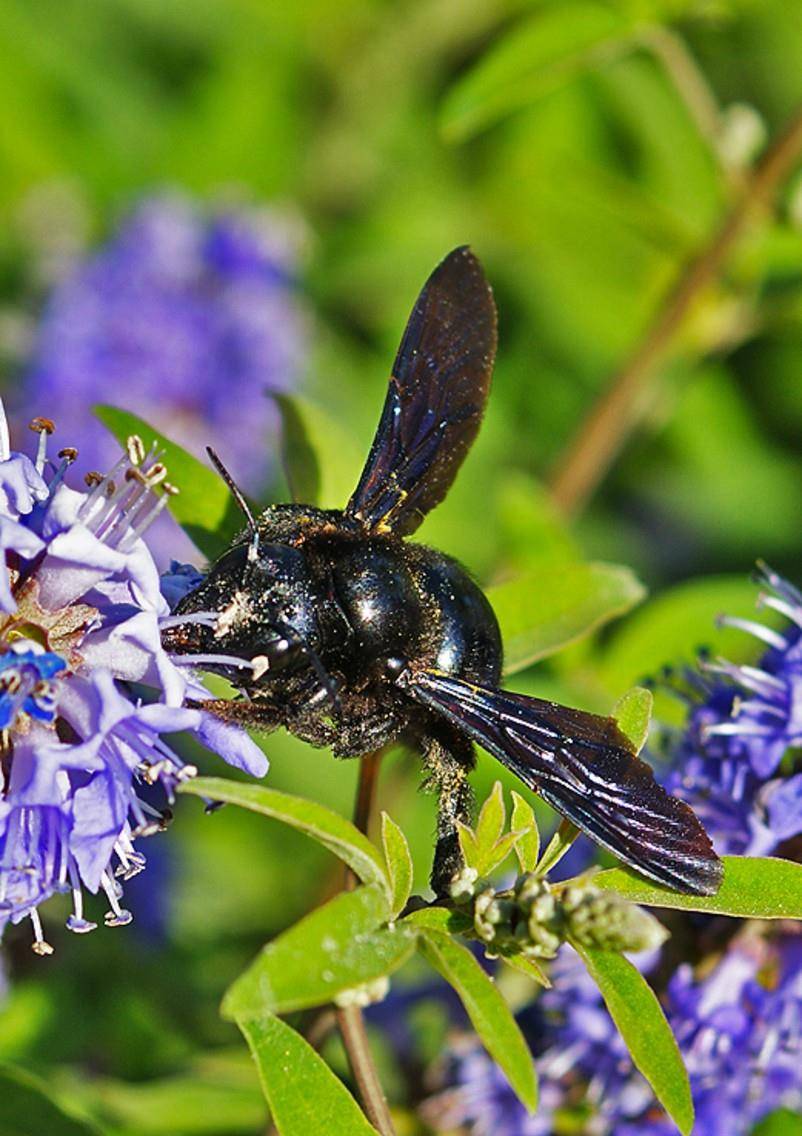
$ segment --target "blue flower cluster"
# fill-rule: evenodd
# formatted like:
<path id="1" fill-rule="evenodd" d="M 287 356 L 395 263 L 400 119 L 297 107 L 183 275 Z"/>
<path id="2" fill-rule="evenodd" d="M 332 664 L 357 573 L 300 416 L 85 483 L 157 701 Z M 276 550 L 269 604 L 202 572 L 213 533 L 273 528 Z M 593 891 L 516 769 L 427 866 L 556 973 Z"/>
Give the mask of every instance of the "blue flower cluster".
<path id="1" fill-rule="evenodd" d="M 788 624 L 781 632 L 752 621 L 723 620 L 756 636 L 767 648 L 755 666 L 703 662 L 701 673 L 690 677 L 687 726 L 672 749 L 666 783 L 670 791 L 685 798 L 700 816 L 720 853 L 761 855 L 785 851 L 789 840 L 802 834 L 802 774 L 793 766 L 793 754 L 802 743 L 802 593 L 764 567 L 760 577 L 767 589 L 759 602 L 783 615 Z M 709 1136 L 740 1136 L 779 1107 L 802 1112 L 802 935 L 786 927 L 770 934 L 755 924 L 739 934 L 720 956 L 707 956 L 704 966 L 678 965 L 668 981 L 663 1004 L 690 1074 L 699 1132 Z M 470 1036 L 462 1036 L 451 1053 L 445 1089 L 425 1103 L 424 1110 L 437 1129 L 464 1126 L 475 1136 L 547 1136 L 555 1130 L 555 1115 L 568 1110 L 585 1117 L 583 1130 L 596 1136 L 669 1136 L 675 1129 L 634 1067 L 594 984 L 571 948 L 564 947 L 552 970 L 554 985 L 518 1016 L 539 1065 L 542 1104 L 536 1117 L 527 1116 L 500 1070 Z M 707 924 L 688 920 L 689 935 Z"/>
<path id="2" fill-rule="evenodd" d="M 162 463 L 134 437 L 108 476 L 90 476 L 86 492 L 68 488 L 63 479 L 76 451 L 62 448 L 55 463 L 48 460 L 47 441 L 54 424 L 41 418 L 31 424 L 40 436 L 36 460 L 11 451 L 5 417 L 0 404 L 0 806 L 0 927 L 31 918 L 36 952 L 49 954 L 37 908 L 55 892 L 72 893 L 74 907 L 67 926 L 78 933 L 95 927 L 84 913 L 84 891 L 106 895 L 105 923 L 111 927 L 131 921 L 121 902 L 123 882 L 146 866 L 136 839 L 164 828 L 165 813 L 152 805 L 147 787 L 158 786 L 166 805 L 171 802 L 177 784 L 194 773 L 165 741 L 165 736 L 184 730 L 217 751 L 226 761 L 258 777 L 266 773 L 267 759 L 247 734 L 186 703 L 207 697 L 190 670 L 182 670 L 161 648 L 161 629 L 170 619 L 154 560 L 141 537 L 174 492 Z M 144 693 L 134 697 L 131 683 Z"/>
<path id="3" fill-rule="evenodd" d="M 286 222 L 264 209 L 231 207 L 205 213 L 188 197 L 175 192 L 144 199 L 101 249 L 83 260 L 55 287 L 45 308 L 14 411 L 14 419 L 24 423 L 43 405 L 80 452 L 87 468 L 107 469 L 113 459 L 113 442 L 86 411 L 96 402 L 109 402 L 133 412 L 202 458 L 211 434 L 237 480 L 255 493 L 263 488 L 271 467 L 269 437 L 277 413 L 267 393 L 291 390 L 297 383 L 305 355 L 304 315 L 292 279 L 297 260 L 296 243 Z"/>

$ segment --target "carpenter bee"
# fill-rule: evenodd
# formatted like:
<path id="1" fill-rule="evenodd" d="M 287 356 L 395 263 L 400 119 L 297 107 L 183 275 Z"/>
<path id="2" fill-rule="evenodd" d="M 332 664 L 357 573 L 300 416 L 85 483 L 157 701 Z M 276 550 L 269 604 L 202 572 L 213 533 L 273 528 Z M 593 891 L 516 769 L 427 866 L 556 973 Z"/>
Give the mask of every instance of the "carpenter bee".
<path id="1" fill-rule="evenodd" d="M 417 299 L 397 353 L 377 431 L 361 478 L 344 510 L 326 510 L 298 503 L 269 506 L 256 520 L 220 462 L 216 463 L 248 519 L 247 527 L 179 605 L 163 640 L 171 653 L 204 655 L 206 667 L 231 679 L 241 692 L 236 700 L 210 700 L 205 706 L 224 719 L 267 731 L 282 726 L 316 747 L 329 746 L 337 757 L 362 756 L 400 738 L 417 749 L 440 798 L 432 886 L 441 895 L 462 863 L 455 822 L 470 820 L 472 800 L 467 777 L 475 762 L 474 743 L 479 743 L 534 791 L 599 844 L 648 877 L 685 893 L 712 894 L 719 886 L 723 869 L 699 820 L 686 804 L 667 794 L 612 719 L 499 689 L 503 651 L 497 621 L 486 597 L 464 569 L 446 554 L 406 540 L 445 496 L 478 431 L 487 400 L 497 344 L 497 320 L 492 293 L 479 262 L 466 246 L 451 252 L 434 271 Z"/>

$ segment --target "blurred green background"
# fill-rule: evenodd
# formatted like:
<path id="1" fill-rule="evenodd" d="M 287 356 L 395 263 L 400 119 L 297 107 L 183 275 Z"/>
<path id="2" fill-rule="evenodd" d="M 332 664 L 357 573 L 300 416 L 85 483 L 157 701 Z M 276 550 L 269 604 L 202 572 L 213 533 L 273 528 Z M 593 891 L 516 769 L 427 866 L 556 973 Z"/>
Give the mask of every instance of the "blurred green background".
<path id="1" fill-rule="evenodd" d="M 233 192 L 286 209 L 306 234 L 302 283 L 312 315 L 305 393 L 337 429 L 320 431 L 325 504 L 337 505 L 355 482 L 379 412 L 389 365 L 416 291 L 445 251 L 468 241 L 483 260 L 500 309 L 500 349 L 493 394 L 484 429 L 451 495 L 423 527 L 422 537 L 456 555 L 485 581 L 539 572 L 587 557 L 631 565 L 651 596 L 619 623 L 513 680 L 516 686 L 605 710 L 630 684 L 706 644 L 736 657 L 750 652 L 743 636 L 713 628 L 715 613 L 753 611 L 752 565 L 761 556 L 798 584 L 802 579 L 799 500 L 802 481 L 802 181 L 795 172 L 781 185 L 775 209 L 759 214 L 734 249 L 714 286 L 701 293 L 651 384 L 644 417 L 582 515 L 567 525 L 548 501 L 547 480 L 584 416 L 644 335 L 684 264 L 712 239 L 762 150 L 802 105 L 802 6 L 785 0 L 556 0 L 552 3 L 505 0 L 306 0 L 303 4 L 246 0 L 0 0 L 0 339 L 5 387 L 18 380 L 13 342 L 22 317 L 33 321 L 47 294 L 34 269 L 47 213 L 79 208 L 91 240 L 100 240 L 141 194 L 177 185 L 211 201 Z M 0 1057 L 46 1077 L 64 1098 L 113 1133 L 258 1133 L 264 1112 L 245 1052 L 216 1014 L 221 992 L 264 939 L 309 908 L 337 881 L 334 866 L 298 836 L 230 809 L 206 818 L 187 800 L 153 867 L 161 887 L 141 881 L 145 902 L 163 909 L 167 934 L 100 930 L 82 941 L 59 930 L 56 902 L 49 931 L 57 955 L 43 962 L 28 951 L 27 932 L 10 934 L 7 953 L 12 986 L 0 1018 Z M 268 741 L 272 784 L 349 810 L 356 769 L 277 735 Z M 424 887 L 433 825 L 433 802 L 416 794 L 416 762 L 399 753 L 383 769 L 382 802 L 410 834 Z M 487 761 L 476 776 L 480 792 L 497 772 Z"/>

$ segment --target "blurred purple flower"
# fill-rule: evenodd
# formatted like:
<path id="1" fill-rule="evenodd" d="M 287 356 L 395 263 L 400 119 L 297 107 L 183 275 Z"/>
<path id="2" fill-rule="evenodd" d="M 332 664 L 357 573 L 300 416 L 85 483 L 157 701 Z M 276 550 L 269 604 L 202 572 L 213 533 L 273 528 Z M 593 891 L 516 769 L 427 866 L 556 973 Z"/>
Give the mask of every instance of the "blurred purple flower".
<path id="1" fill-rule="evenodd" d="M 276 425 L 276 411 L 266 392 L 290 390 L 298 381 L 304 358 L 304 319 L 293 283 L 296 255 L 287 225 L 264 209 L 234 207 L 205 213 L 189 198 L 174 192 L 143 200 L 103 247 L 80 263 L 55 287 L 45 309 L 13 414 L 17 421 L 27 421 L 31 407 L 43 408 L 80 452 L 86 468 L 106 469 L 114 459 L 115 443 L 87 411 L 94 403 L 107 402 L 132 411 L 203 459 L 206 444 L 213 442 L 237 478 L 254 494 L 263 489 L 271 467 L 270 431 Z"/>
<path id="2" fill-rule="evenodd" d="M 187 696 L 204 696 L 196 679 L 186 677 L 161 648 L 161 627 L 170 616 L 155 564 L 141 536 L 167 500 L 166 469 L 132 437 L 127 451 L 107 477 L 93 480 L 88 492 L 70 490 L 62 480 L 75 452 L 63 449 L 58 466 L 48 461 L 45 444 L 52 424 L 39 419 L 40 443 L 36 461 L 11 452 L 5 420 L 0 406 L 0 530 L 4 556 L 0 571 L 0 726 L 2 730 L 0 822 L 0 925 L 31 918 L 37 953 L 48 954 L 37 909 L 53 892 L 72 892 L 74 909 L 67 926 L 78 933 L 95 927 L 84 915 L 84 891 L 105 893 L 109 907 L 104 921 L 111 926 L 129 923 L 130 915 L 121 905 L 121 882 L 145 867 L 134 840 L 164 827 L 164 813 L 145 800 L 141 788 L 157 785 L 166 804 L 172 801 L 177 784 L 193 773 L 164 740 L 164 735 L 186 730 L 213 746 L 223 758 L 257 776 L 268 767 L 261 750 L 239 729 L 216 722 L 210 733 L 208 713 L 184 705 Z M 134 699 L 128 686 L 131 681 L 151 689 L 147 704 Z"/>
<path id="3" fill-rule="evenodd" d="M 756 622 L 726 617 L 722 622 L 747 631 L 769 646 L 755 666 L 736 665 L 723 661 L 703 663 L 703 673 L 689 676 L 691 686 L 688 720 L 683 734 L 669 752 L 671 767 L 665 782 L 668 790 L 690 802 L 709 832 L 720 854 L 769 855 L 788 839 L 802 833 L 802 774 L 779 769 L 786 751 L 802 745 L 802 594 L 774 573 L 764 568 L 761 577 L 770 590 L 759 598 L 762 604 L 784 614 L 789 623 L 782 633 Z"/>

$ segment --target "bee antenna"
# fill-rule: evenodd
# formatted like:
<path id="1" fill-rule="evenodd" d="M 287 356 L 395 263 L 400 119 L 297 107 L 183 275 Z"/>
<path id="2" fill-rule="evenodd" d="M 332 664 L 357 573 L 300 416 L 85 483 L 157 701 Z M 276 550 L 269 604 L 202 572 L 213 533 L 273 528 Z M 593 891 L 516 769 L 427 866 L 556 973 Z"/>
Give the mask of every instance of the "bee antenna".
<path id="1" fill-rule="evenodd" d="M 207 446 L 206 451 L 212 463 L 231 493 L 237 505 L 246 518 L 249 530 L 253 538 L 258 538 L 258 530 L 256 521 L 244 495 L 216 452 L 212 447 Z"/>

